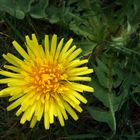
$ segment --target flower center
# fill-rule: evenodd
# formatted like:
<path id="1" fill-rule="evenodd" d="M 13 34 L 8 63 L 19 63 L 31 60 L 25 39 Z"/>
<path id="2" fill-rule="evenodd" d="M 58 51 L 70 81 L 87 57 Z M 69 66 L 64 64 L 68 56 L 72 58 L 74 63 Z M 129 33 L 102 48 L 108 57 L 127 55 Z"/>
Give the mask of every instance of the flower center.
<path id="1" fill-rule="evenodd" d="M 33 73 L 34 85 L 37 91 L 40 92 L 46 93 L 49 92 L 56 92 L 59 88 L 62 81 L 62 80 L 66 79 L 64 78 L 63 69 L 61 65 L 54 66 L 52 65 L 46 65 L 42 66 L 38 68 L 37 67 Z"/>

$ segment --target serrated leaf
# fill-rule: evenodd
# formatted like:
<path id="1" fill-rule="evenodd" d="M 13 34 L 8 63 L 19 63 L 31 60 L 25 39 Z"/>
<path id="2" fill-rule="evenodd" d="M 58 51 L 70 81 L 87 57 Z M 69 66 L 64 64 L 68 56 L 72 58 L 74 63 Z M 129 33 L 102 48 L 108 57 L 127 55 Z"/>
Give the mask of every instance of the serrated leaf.
<path id="1" fill-rule="evenodd" d="M 115 112 L 121 109 L 121 108 L 123 104 L 126 100 L 126 98 L 128 94 L 128 89 L 123 89 L 120 94 L 120 95 L 117 96 L 115 95 L 112 96 L 113 109 L 114 111 Z"/>
<path id="2" fill-rule="evenodd" d="M 96 46 L 97 44 L 93 42 L 83 41 L 79 41 L 81 42 L 76 42 L 77 46 L 81 48 L 82 50 L 82 55 L 84 55 L 85 56 L 91 54 L 89 53 L 93 53 L 92 52 Z"/>
<path id="3" fill-rule="evenodd" d="M 108 87 L 108 79 L 106 75 L 106 74 L 102 68 L 99 67 L 101 66 L 94 66 L 94 67 L 96 74 L 97 77 L 101 85 L 106 88 Z"/>
<path id="4" fill-rule="evenodd" d="M 117 88 L 122 82 L 124 78 L 124 76 L 122 70 L 119 66 L 118 64 L 115 68 L 114 66 L 114 73 L 113 77 L 114 75 L 113 82 L 113 88 Z"/>
<path id="5" fill-rule="evenodd" d="M 100 85 L 95 78 L 90 84 L 90 85 L 94 87 L 95 91 L 93 95 L 100 101 L 105 105 L 103 106 L 109 107 L 109 103 L 107 95 L 108 90 L 105 88 L 100 86 Z"/>
<path id="6" fill-rule="evenodd" d="M 86 38 L 94 39 L 93 38 L 95 37 L 93 35 L 86 30 L 85 30 L 81 28 L 77 25 L 75 24 L 77 23 L 70 23 L 70 25 L 69 25 L 71 30 L 75 32 L 76 34 L 81 35 Z"/>
<path id="7" fill-rule="evenodd" d="M 109 111 L 105 111 L 98 108 L 88 107 L 87 108 L 88 111 L 94 119 L 98 121 L 107 123 L 111 129 L 115 131 L 114 129 L 116 128 L 116 123 L 113 117 L 112 118 L 112 113 Z"/>
<path id="8" fill-rule="evenodd" d="M 108 70 L 108 66 L 107 68 L 106 64 L 103 63 L 100 59 L 96 58 L 97 63 L 100 68 L 105 72 L 109 71 Z"/>

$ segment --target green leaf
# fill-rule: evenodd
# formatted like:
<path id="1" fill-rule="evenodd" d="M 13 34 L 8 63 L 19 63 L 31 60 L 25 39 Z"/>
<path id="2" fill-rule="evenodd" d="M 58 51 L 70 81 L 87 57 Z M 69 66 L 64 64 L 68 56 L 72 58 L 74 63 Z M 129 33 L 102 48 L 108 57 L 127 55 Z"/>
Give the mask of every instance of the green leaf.
<path id="1" fill-rule="evenodd" d="M 87 41 L 79 41 L 81 42 L 76 42 L 76 45 L 82 49 L 82 55 L 84 55 L 85 56 L 91 54 L 89 53 L 93 53 L 92 52 L 96 46 L 97 44 L 93 42 Z"/>
<path id="2" fill-rule="evenodd" d="M 94 39 L 92 38 L 94 38 L 93 34 L 89 33 L 86 29 L 87 28 L 84 29 L 80 28 L 77 24 L 73 23 L 69 23 L 71 24 L 69 25 L 71 30 L 75 32 L 76 34 L 81 35 L 86 38 Z"/>
<path id="3" fill-rule="evenodd" d="M 36 4 L 31 7 L 30 14 L 33 18 L 46 18 L 47 14 L 46 16 L 46 8 L 48 5 L 48 0 L 39 0 Z"/>
<path id="4" fill-rule="evenodd" d="M 33 0 L 16 0 L 16 1 L 17 4 L 20 8 L 25 14 L 29 12 L 31 8 L 31 4 L 35 1 Z"/>
<path id="5" fill-rule="evenodd" d="M 140 93 L 140 85 L 137 86 L 137 88 L 136 86 L 132 92 L 133 93 Z"/>
<path id="6" fill-rule="evenodd" d="M 16 1 L 8 0 L 0 0 L 0 9 L 1 11 L 6 12 L 11 15 L 19 19 L 23 19 L 25 16 L 24 12 L 21 10 Z"/>
<path id="7" fill-rule="evenodd" d="M 101 86 L 100 87 L 99 81 L 98 83 L 96 79 L 94 79 L 92 83 L 89 84 L 94 87 L 95 91 L 93 94 L 98 100 L 102 102 L 104 106 L 109 107 L 109 101 L 107 95 L 106 97 L 108 90 L 107 89 Z"/>
<path id="8" fill-rule="evenodd" d="M 47 15 L 50 23 L 54 24 L 55 23 L 59 23 L 59 21 L 61 25 L 64 21 L 63 22 L 64 18 L 68 18 L 68 14 L 67 16 L 68 9 L 60 7 L 52 6 L 54 5 L 49 5 L 49 6 L 46 10 Z"/>
<path id="9" fill-rule="evenodd" d="M 114 116 L 111 111 L 105 111 L 98 108 L 91 107 L 87 107 L 88 112 L 89 112 L 94 119 L 98 121 L 107 123 L 112 130 L 115 131 L 116 131 L 115 128 L 116 130 L 116 125 L 114 117 L 111 116 Z"/>
<path id="10" fill-rule="evenodd" d="M 111 82 L 110 80 L 107 76 L 107 71 L 109 71 L 106 65 L 101 62 L 101 60 L 97 60 L 97 66 L 94 65 L 94 67 L 97 77 L 97 79 L 95 79 L 89 84 L 93 84 L 92 85 L 95 89 L 95 93 L 93 95 L 103 103 L 104 105 L 105 106 L 109 108 L 109 111 L 105 111 L 101 109 L 97 109 L 99 110 L 93 108 L 89 106 L 88 109 L 89 112 L 95 120 L 102 122 L 106 122 L 112 130 L 114 134 L 116 130 L 116 125 L 115 112 L 113 104 L 113 100 L 112 100 L 114 95 L 111 93 L 110 88 L 111 90 L 110 83 Z M 106 71 L 106 76 L 105 74 Z"/>
<path id="11" fill-rule="evenodd" d="M 95 64 L 94 67 L 96 74 L 97 78 L 102 86 L 106 88 L 108 88 L 108 82 L 107 71 L 108 69 L 106 65 L 101 61 L 97 58 L 96 60 L 97 62 L 97 67 Z"/>
<path id="12" fill-rule="evenodd" d="M 108 124 L 109 127 L 113 130 L 113 134 L 111 135 L 114 135 L 116 130 L 116 123 L 115 112 L 119 111 L 126 100 L 129 93 L 134 93 L 138 91 L 139 93 L 139 78 L 138 74 L 133 74 L 129 72 L 124 69 L 124 62 L 121 63 L 117 61 L 114 62 L 114 58 L 102 56 L 102 59 L 96 58 L 96 61 L 94 65 L 91 60 L 91 63 L 92 65 L 95 70 L 95 75 L 93 79 L 89 85 L 95 88 L 95 92 L 93 94 L 96 98 L 98 100 L 104 105 L 104 107 L 100 107 L 99 108 L 98 103 L 96 107 L 90 106 L 91 102 L 91 99 L 87 109 L 93 118 L 94 119 L 100 122 L 104 122 Z M 133 88 L 132 92 L 131 91 L 132 87 Z M 139 103 L 136 100 L 137 104 Z M 107 110 L 104 109 L 106 108 Z"/>

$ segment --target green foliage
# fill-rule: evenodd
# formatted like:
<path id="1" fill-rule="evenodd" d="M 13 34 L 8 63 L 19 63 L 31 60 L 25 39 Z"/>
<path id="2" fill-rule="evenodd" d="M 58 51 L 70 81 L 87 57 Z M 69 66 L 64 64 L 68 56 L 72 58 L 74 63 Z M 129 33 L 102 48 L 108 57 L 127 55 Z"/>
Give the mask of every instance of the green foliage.
<path id="1" fill-rule="evenodd" d="M 21 19 L 25 18 L 25 14 L 26 15 L 29 13 L 32 17 L 37 18 L 44 18 L 46 16 L 45 12 L 45 8 L 46 8 L 48 4 L 48 0 L 42 0 L 38 1 L 30 0 L 9 0 L 11 1 L 7 0 L 0 0 L 1 5 L 0 6 L 0 10 L 6 12 L 11 15 L 19 19 Z"/>
<path id="2" fill-rule="evenodd" d="M 67 1 L 61 0 L 23 0 L 0 0 L 0 14 L 1 18 L 0 25 L 1 29 L 0 34 L 0 43 L 2 44 L 0 54 L 1 54 L 7 51 L 15 51 L 11 47 L 10 43 L 13 39 L 17 39 L 22 42 L 24 41 L 24 35 L 34 32 L 39 36 L 43 37 L 46 33 L 50 34 L 57 33 L 59 37 L 63 36 L 67 38 L 73 37 L 76 45 L 82 48 L 83 52 L 81 57 L 85 57 L 89 59 L 89 66 L 95 70 L 95 73 L 91 75 L 92 80 L 89 84 L 95 88 L 95 92 L 91 95 L 85 92 L 85 95 L 88 99 L 88 103 L 85 108 L 84 112 L 80 114 L 80 120 L 76 122 L 69 119 L 64 128 L 60 128 L 57 124 L 50 130 L 46 132 L 41 124 L 32 130 L 28 129 L 28 125 L 22 126 L 20 125 L 14 116 L 14 112 L 6 113 L 5 109 L 7 105 L 5 104 L 4 100 L 1 100 L 0 105 L 1 110 L 0 125 L 0 139 L 10 139 L 10 137 L 14 135 L 13 139 L 36 139 L 40 140 L 47 139 L 57 139 L 58 137 L 61 139 L 101 139 L 126 140 L 124 139 L 132 140 L 136 140 L 140 138 L 140 110 L 139 112 L 140 104 L 140 59 L 140 20 L 139 16 L 140 10 L 140 0 L 130 0 L 132 1 L 120 0 L 72 0 Z M 0 56 L 0 59 L 1 64 L 5 63 Z"/>

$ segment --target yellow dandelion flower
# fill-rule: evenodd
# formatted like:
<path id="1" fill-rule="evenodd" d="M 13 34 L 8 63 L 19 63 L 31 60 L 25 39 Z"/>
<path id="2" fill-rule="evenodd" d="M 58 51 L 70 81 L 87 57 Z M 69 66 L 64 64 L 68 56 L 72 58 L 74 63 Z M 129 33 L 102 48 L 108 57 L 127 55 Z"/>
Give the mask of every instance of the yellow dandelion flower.
<path id="1" fill-rule="evenodd" d="M 57 35 L 53 34 L 52 38 L 50 43 L 49 39 L 49 35 L 45 35 L 44 43 L 43 48 L 38 42 L 35 34 L 32 34 L 32 39 L 29 38 L 29 36 L 26 36 L 26 41 L 25 43 L 27 50 L 26 52 L 16 41 L 13 41 L 13 45 L 18 52 L 23 58 L 22 60 L 10 53 L 2 56 L 11 64 L 7 65 L 3 65 L 6 70 L 1 70 L 0 75 L 7 77 L 0 80 L 0 84 L 7 84 L 7 88 L 0 91 L 0 97 L 10 96 L 9 101 L 12 101 L 11 105 L 8 106 L 7 109 L 9 111 L 18 107 L 16 114 L 18 116 L 22 114 L 21 118 L 20 123 L 23 124 L 27 121 L 31 121 L 30 126 L 32 129 L 39 120 L 44 116 L 44 123 L 45 129 L 49 129 L 50 125 L 54 123 L 54 118 L 57 117 L 61 125 L 64 126 L 64 120 L 68 120 L 68 114 L 75 120 L 79 119 L 75 111 L 82 112 L 82 108 L 80 107 L 80 103 L 87 103 L 87 99 L 80 94 L 85 91 L 89 92 L 93 92 L 95 90 L 91 87 L 77 82 L 81 81 L 89 81 L 92 79 L 87 76 L 83 76 L 93 72 L 93 69 L 88 69 L 88 66 L 81 66 L 89 61 L 87 59 L 81 60 L 76 57 L 81 53 L 82 50 L 74 45 L 72 47 L 73 38 L 69 39 L 63 46 L 63 37 L 60 41 L 57 46 Z"/>

